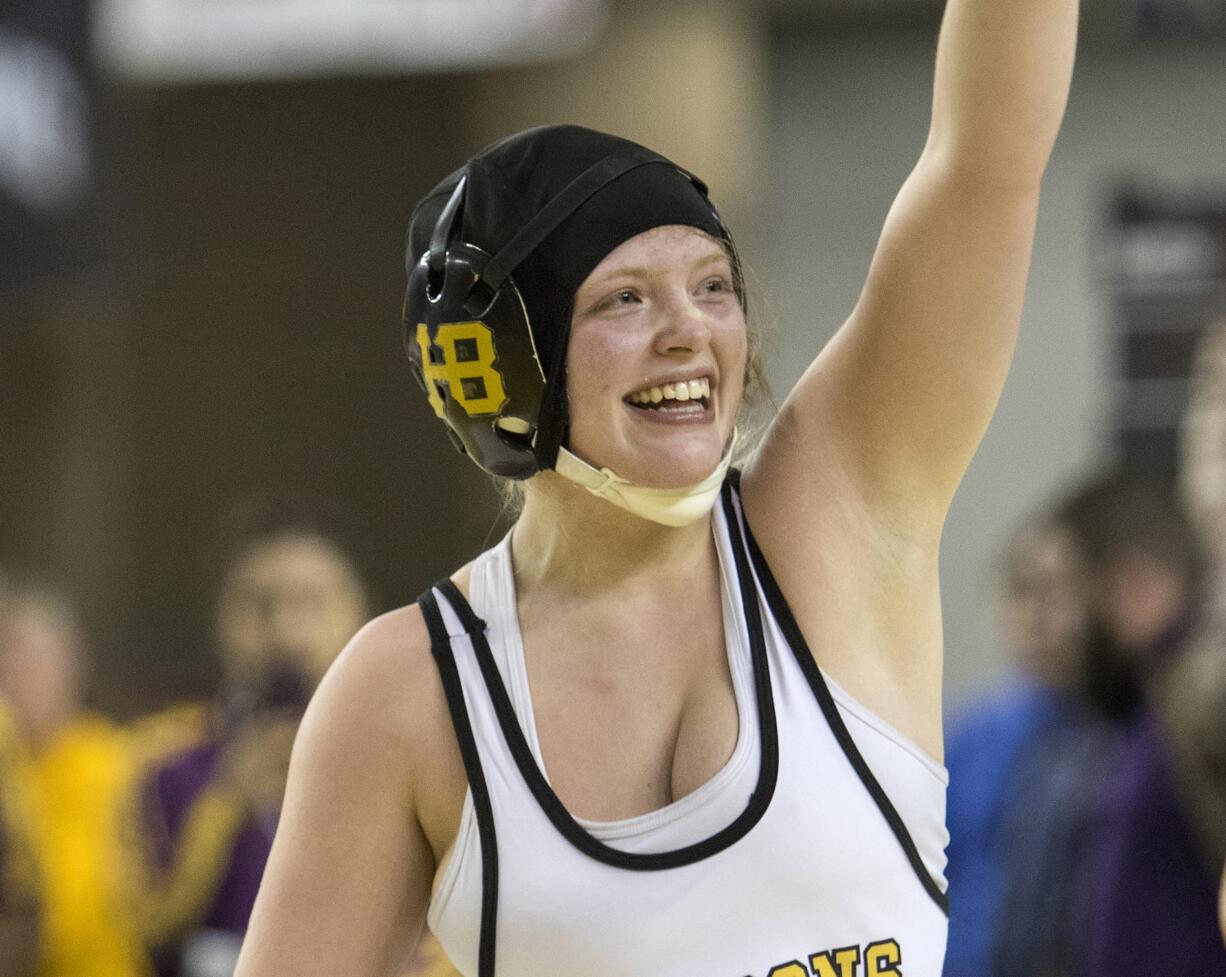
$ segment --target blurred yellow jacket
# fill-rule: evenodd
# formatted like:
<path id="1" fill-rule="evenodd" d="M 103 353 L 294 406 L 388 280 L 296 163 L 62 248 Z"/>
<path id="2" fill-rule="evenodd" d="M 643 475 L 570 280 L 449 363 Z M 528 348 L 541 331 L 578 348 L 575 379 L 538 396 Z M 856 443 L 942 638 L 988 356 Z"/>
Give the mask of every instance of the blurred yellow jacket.
<path id="1" fill-rule="evenodd" d="M 152 970 L 126 907 L 123 881 L 126 865 L 119 814 L 134 763 L 130 734 L 101 717 L 83 716 L 67 727 L 38 756 L 23 755 L 20 765 L 24 790 L 29 802 L 29 830 L 40 878 L 43 915 L 40 977 L 148 977 Z"/>

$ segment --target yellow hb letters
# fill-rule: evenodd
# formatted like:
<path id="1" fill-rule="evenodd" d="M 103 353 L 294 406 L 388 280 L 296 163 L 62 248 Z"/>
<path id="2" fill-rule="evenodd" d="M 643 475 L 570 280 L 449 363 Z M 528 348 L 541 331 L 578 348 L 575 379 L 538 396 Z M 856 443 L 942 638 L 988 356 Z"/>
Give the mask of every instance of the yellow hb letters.
<path id="1" fill-rule="evenodd" d="M 436 384 L 445 384 L 449 395 L 472 417 L 496 414 L 507 401 L 502 374 L 493 367 L 496 356 L 492 332 L 482 321 L 444 323 L 438 327 L 434 343 L 442 355 L 442 363 L 435 363 L 431 356 L 431 341 L 426 323 L 418 324 L 416 337 L 421 353 L 422 368 L 430 404 L 440 418 L 444 418 L 445 406 Z"/>

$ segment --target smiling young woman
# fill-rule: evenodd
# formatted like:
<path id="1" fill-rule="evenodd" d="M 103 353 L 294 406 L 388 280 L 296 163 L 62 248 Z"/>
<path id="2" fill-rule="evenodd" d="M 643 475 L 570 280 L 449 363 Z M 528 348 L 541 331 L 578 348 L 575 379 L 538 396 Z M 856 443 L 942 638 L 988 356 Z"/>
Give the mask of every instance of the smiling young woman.
<path id="1" fill-rule="evenodd" d="M 567 399 L 570 406 L 569 449 L 583 459 L 596 460 L 636 484 L 678 488 L 702 481 L 719 465 L 736 420 L 747 356 L 746 318 L 733 285 L 732 261 L 720 243 L 699 230 L 681 226 L 665 226 L 642 232 L 615 248 L 590 274 L 577 291 L 567 354 Z"/>
<path id="2" fill-rule="evenodd" d="M 1014 347 L 1043 172 L 1067 99 L 1078 13 L 1075 0 L 949 0 L 939 46 L 930 137 L 890 213 L 861 298 L 841 332 L 816 355 L 740 473 L 728 468 L 750 353 L 737 248 L 699 180 L 656 153 L 619 138 L 567 125 L 526 131 L 487 148 L 441 182 L 415 209 L 408 238 L 405 343 L 429 402 L 460 448 L 485 470 L 524 484 L 523 512 L 507 538 L 406 607 L 371 622 L 344 653 L 313 701 L 297 742 L 284 813 L 238 977 L 394 974 L 427 922 L 466 977 L 635 977 L 939 975 L 946 934 L 940 697 L 942 645 L 937 560 L 944 513 L 993 411 Z"/>

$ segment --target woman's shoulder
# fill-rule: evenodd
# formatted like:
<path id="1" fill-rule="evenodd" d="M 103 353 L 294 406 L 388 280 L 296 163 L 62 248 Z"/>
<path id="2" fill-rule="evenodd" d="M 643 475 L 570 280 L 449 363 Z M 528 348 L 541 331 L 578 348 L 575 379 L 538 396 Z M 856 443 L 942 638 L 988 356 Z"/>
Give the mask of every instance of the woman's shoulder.
<path id="1" fill-rule="evenodd" d="M 432 652 L 431 638 L 421 607 L 415 603 L 377 616 L 357 633 L 329 671 L 312 702 L 303 725 L 311 727 L 323 752 L 365 769 L 349 771 L 364 780 L 375 779 L 394 789 L 403 790 L 414 806 L 427 836 L 437 849 L 458 824 L 465 780 L 462 761 L 454 736 L 445 695 Z"/>
<path id="2" fill-rule="evenodd" d="M 421 607 L 414 603 L 383 614 L 368 622 L 352 639 L 328 672 L 316 696 L 321 706 L 339 714 L 332 718 L 349 718 L 367 727 L 374 725 L 399 739 L 430 733 L 423 721 L 433 711 L 429 708 L 436 691 L 441 695 L 428 627 Z"/>
<path id="3" fill-rule="evenodd" d="M 404 710 L 406 719 L 419 720 L 437 715 L 446 718 L 445 699 L 434 658 L 432 640 L 425 614 L 418 601 L 377 616 L 361 628 L 337 659 L 324 683 L 336 686 L 335 694 L 343 702 L 365 709 L 376 703 L 383 703 L 397 712 Z M 457 570 L 450 577 L 463 594 L 468 595 L 473 562 Z"/>

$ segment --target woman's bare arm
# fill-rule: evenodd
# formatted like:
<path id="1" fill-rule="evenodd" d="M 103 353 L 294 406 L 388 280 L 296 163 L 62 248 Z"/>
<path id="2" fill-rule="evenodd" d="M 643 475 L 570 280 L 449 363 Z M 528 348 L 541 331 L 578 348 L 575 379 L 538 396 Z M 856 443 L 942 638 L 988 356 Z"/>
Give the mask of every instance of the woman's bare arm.
<path id="1" fill-rule="evenodd" d="M 920 158 L 889 213 L 862 295 L 850 318 L 791 393 L 761 464 L 788 476 L 780 481 L 801 493 L 815 481 L 805 474 L 812 463 L 830 464 L 832 449 L 872 508 L 880 510 L 891 525 L 928 530 L 938 525 L 995 408 L 1013 351 L 1028 270 L 1041 180 L 1067 100 L 1076 34 L 1078 0 L 949 0 L 938 46 L 930 133 Z"/>
<path id="2" fill-rule="evenodd" d="M 931 128 L 924 150 L 888 215 L 861 297 L 849 319 L 796 384 L 744 478 L 746 512 L 806 633 L 832 620 L 848 622 L 845 633 L 821 632 L 815 652 L 845 682 L 935 751 L 939 749 L 941 628 L 937 587 L 937 554 L 941 529 L 952 496 L 987 426 L 1005 380 L 1019 323 L 1035 225 L 1040 182 L 1062 117 L 1070 82 L 1077 23 L 1077 0 L 948 0 L 937 53 Z M 890 701 L 922 704 L 890 711 Z"/>
<path id="3" fill-rule="evenodd" d="M 458 822 L 454 770 L 460 762 L 447 718 L 445 702 L 420 612 L 413 606 L 379 618 L 360 632 L 329 673 L 311 703 L 295 743 L 285 803 L 275 841 L 238 966 L 237 977 L 383 977 L 401 972 L 421 934 L 439 847 L 449 846 L 446 823 L 454 810 Z"/>

